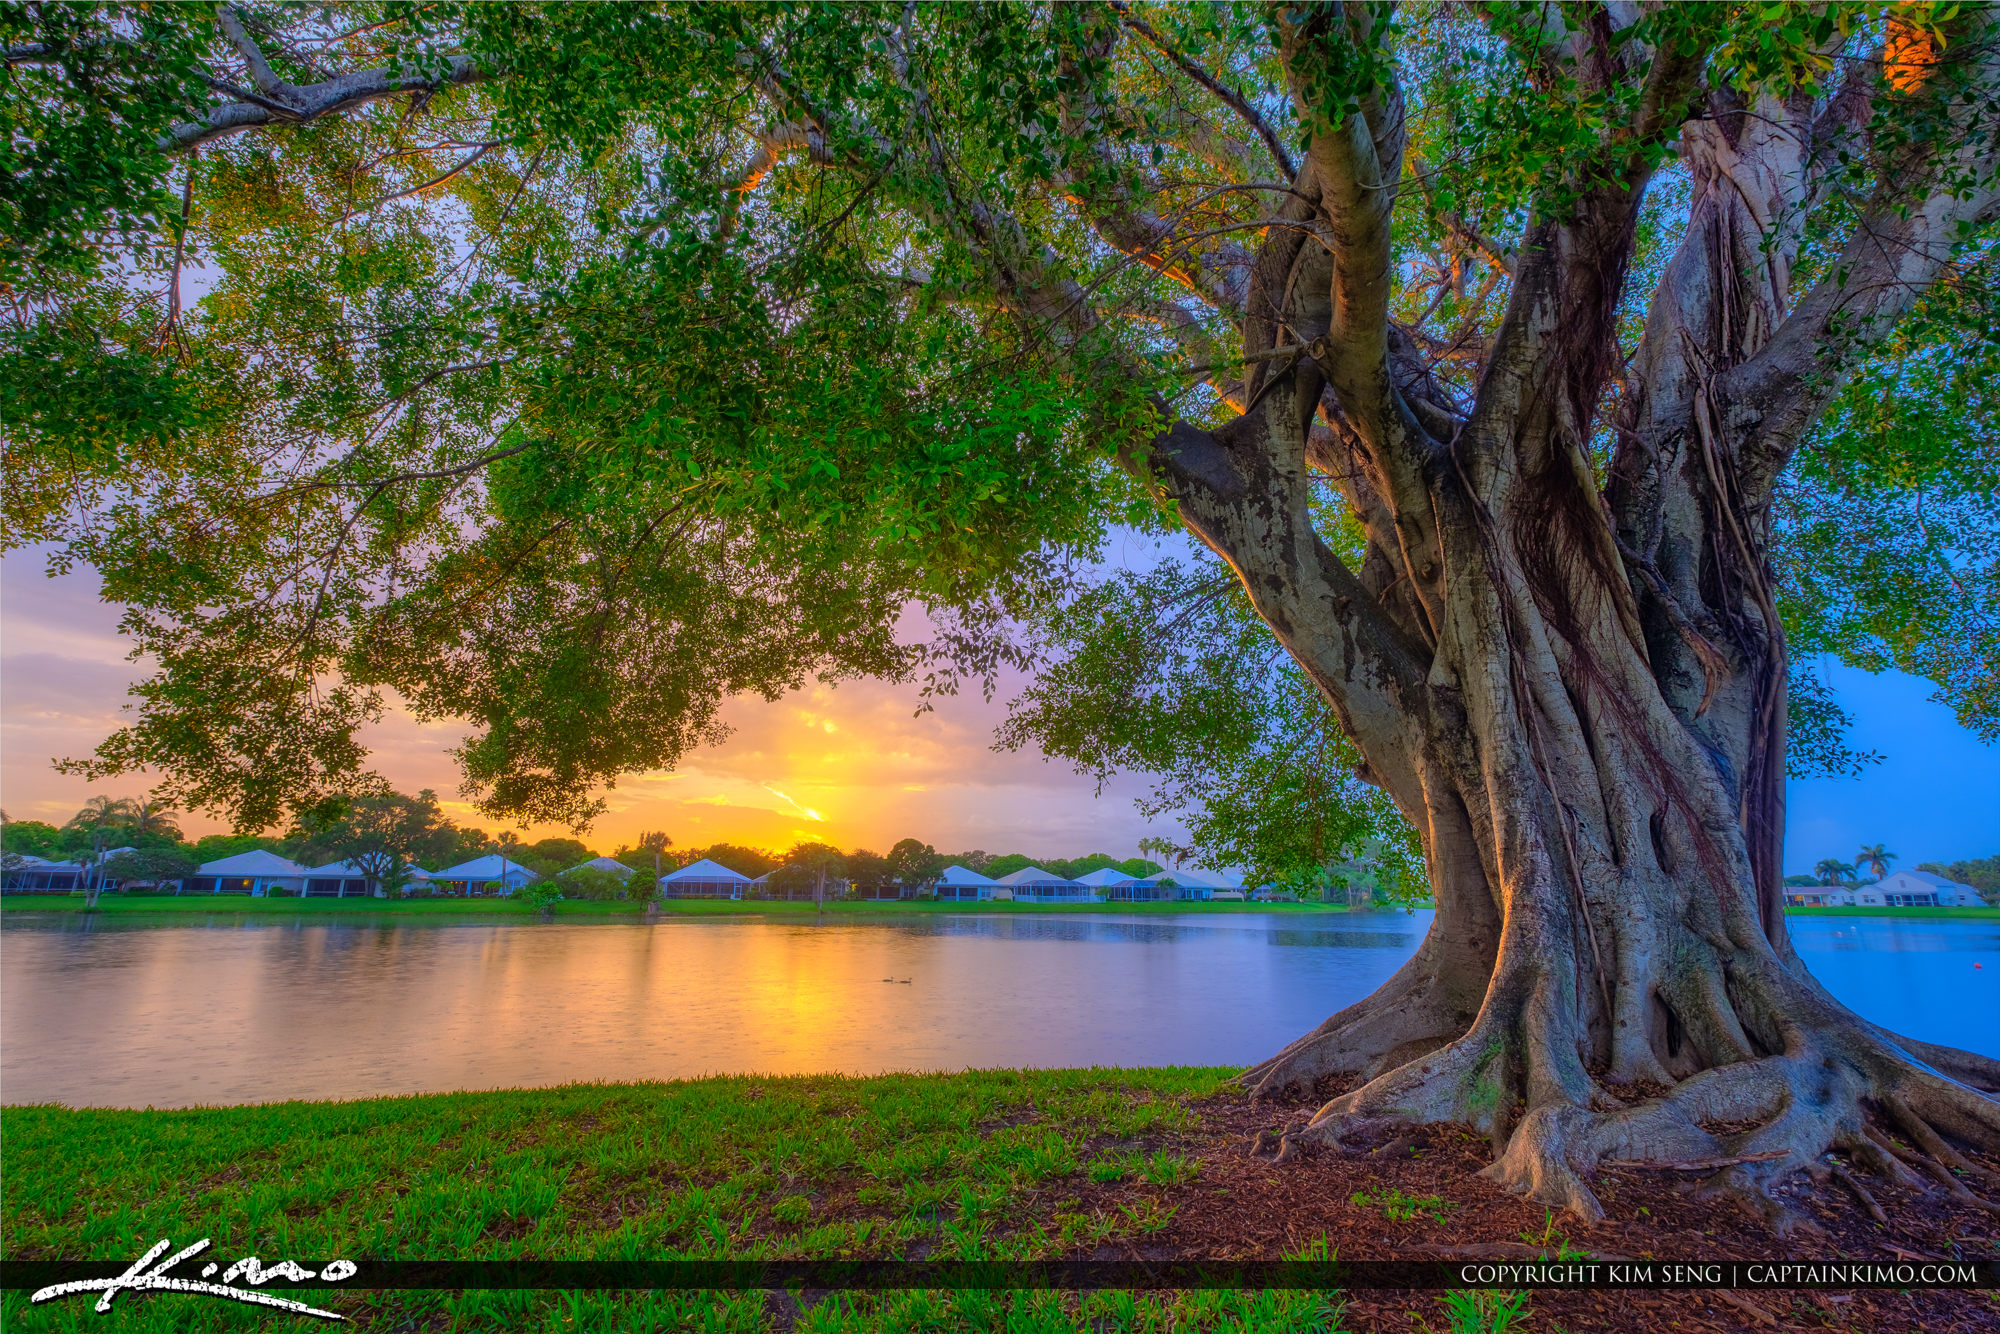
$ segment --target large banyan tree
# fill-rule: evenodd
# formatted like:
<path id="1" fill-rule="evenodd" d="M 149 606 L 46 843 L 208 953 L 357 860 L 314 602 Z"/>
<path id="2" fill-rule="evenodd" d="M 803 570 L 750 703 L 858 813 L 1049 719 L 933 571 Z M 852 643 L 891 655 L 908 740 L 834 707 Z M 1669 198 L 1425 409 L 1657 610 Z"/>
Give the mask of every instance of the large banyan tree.
<path id="1" fill-rule="evenodd" d="M 1839 763 L 1830 705 L 1786 645 L 1924 672 L 1970 724 L 1991 730 L 1997 708 L 1993 284 L 2000 185 L 2000 29 L 1979 4 L 263 5 L 6 8 L 6 489 L 11 541 L 97 567 L 149 666 L 131 723 L 77 769 L 161 771 L 168 796 L 262 826 L 354 791 L 366 768 L 360 730 L 393 699 L 419 716 L 463 720 L 467 785 L 495 816 L 584 821 L 604 784 L 717 738 L 720 700 L 861 672 L 953 686 L 1054 646 L 1009 736 L 1091 764 L 1151 764 L 1202 800 L 1201 747 L 1264 767 L 1231 798 L 1292 801 L 1319 852 L 1400 821 L 1416 834 L 1437 915 L 1419 951 L 1389 983 L 1250 1072 L 1260 1095 L 1339 1085 L 1301 1137 L 1339 1144 L 1415 1121 L 1458 1121 L 1491 1134 L 1497 1180 L 1590 1217 L 1602 1159 L 1729 1160 L 1715 1183 L 1773 1211 L 1772 1182 L 1862 1169 L 1965 1193 L 1966 1149 L 2000 1150 L 2000 1062 L 1891 1034 L 1850 1012 L 1809 975 L 1787 938 L 1780 886 L 1789 721 Z M 1112 532 L 1191 533 L 1190 556 L 1133 574 L 1093 564 Z M 1276 718 L 1325 733 L 1286 751 Z"/>

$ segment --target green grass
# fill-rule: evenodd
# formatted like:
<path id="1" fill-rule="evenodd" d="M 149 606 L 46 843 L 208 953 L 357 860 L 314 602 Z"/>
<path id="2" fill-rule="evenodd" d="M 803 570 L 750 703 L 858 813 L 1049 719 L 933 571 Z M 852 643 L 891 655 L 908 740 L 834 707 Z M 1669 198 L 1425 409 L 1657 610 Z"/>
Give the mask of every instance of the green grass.
<path id="1" fill-rule="evenodd" d="M 1807 916 L 1984 919 L 2000 919 L 2000 907 L 1987 906 L 1973 907 L 1919 907 L 1851 906 L 1818 907 L 1812 906 L 1792 906 L 1785 909 L 1788 914 Z"/>
<path id="2" fill-rule="evenodd" d="M 185 1110 L 109 1111 L 19 1105 L 0 1112 L 7 1167 L 0 1189 L 0 1236 L 7 1258 L 136 1258 L 157 1240 L 213 1237 L 218 1257 L 428 1259 L 824 1258 L 901 1256 L 1035 1258 L 1149 1244 L 1175 1217 L 1166 1191 L 1195 1177 L 1196 1100 L 1221 1090 L 1233 1070 L 1175 1068 L 710 1080 Z M 1339 1314 L 1322 1293 L 844 1293 L 805 1311 L 796 1327 L 814 1330 L 1333 1330 Z M 375 1329 L 760 1331 L 771 1327 L 762 1293 L 319 1292 L 312 1297 Z M 124 1297 L 115 1318 L 118 1333 L 325 1326 L 191 1296 Z M 16 1291 L 0 1298 L 0 1324 L 10 1331 L 112 1328 L 83 1301 L 31 1308 Z M 1116 1187 L 1092 1187 L 1089 1164 L 1117 1159 L 1131 1175 Z"/>
<path id="3" fill-rule="evenodd" d="M 1440 1222 L 1451 1205 L 1438 1196 L 1412 1196 L 1396 1187 L 1355 1193 L 1350 1201 L 1357 1206 L 1377 1209 L 1384 1218 L 1394 1221 L 1409 1221 L 1422 1214 Z"/>
<path id="4" fill-rule="evenodd" d="M 1349 911 L 1344 906 L 1318 903 L 1182 902 L 1037 905 L 1004 901 L 979 903 L 904 901 L 867 901 L 828 903 L 822 909 L 809 902 L 687 899 L 661 902 L 663 916 L 792 916 L 820 911 L 834 915 L 866 916 L 969 912 L 1049 914 L 1106 912 L 1167 915 L 1245 912 L 1316 913 Z M 125 895 L 109 892 L 100 898 L 97 911 L 112 915 L 205 914 L 315 916 L 509 916 L 531 919 L 536 913 L 524 903 L 501 898 L 415 898 L 395 901 L 369 898 L 254 898 L 238 895 Z M 0 897 L 0 908 L 8 912 L 83 912 L 83 895 L 12 895 Z M 555 904 L 556 917 L 642 917 L 645 905 L 629 901 L 576 901 Z"/>

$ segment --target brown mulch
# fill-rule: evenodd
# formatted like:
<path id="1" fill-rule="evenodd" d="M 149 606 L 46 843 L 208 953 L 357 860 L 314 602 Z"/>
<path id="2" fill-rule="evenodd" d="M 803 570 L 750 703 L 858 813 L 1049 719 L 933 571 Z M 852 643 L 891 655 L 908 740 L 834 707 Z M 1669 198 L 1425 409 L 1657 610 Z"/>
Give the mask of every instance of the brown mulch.
<path id="1" fill-rule="evenodd" d="M 1557 1246 L 1626 1258 L 1662 1260 L 2000 1259 L 2000 1215 L 1954 1204 L 1940 1192 L 1919 1194 L 1870 1177 L 1866 1182 L 1891 1221 L 1887 1228 L 1873 1222 L 1837 1184 L 1816 1186 L 1801 1177 L 1780 1192 L 1786 1205 L 1825 1233 L 1815 1237 L 1808 1226 L 1781 1240 L 1766 1219 L 1730 1200 L 1695 1197 L 1702 1173 L 1605 1170 L 1593 1182 L 1607 1216 L 1595 1226 L 1515 1196 L 1477 1174 L 1492 1158 L 1488 1142 L 1458 1129 L 1427 1126 L 1378 1153 L 1319 1150 L 1278 1164 L 1255 1148 L 1260 1133 L 1304 1125 L 1317 1101 L 1252 1107 L 1239 1093 L 1200 1103 L 1201 1129 L 1170 1146 L 1200 1156 L 1203 1169 L 1191 1183 L 1145 1192 L 1179 1207 L 1170 1227 L 1150 1239 L 1144 1254 L 1190 1258 L 1268 1258 L 1296 1252 L 1324 1234 L 1341 1259 L 1517 1259 L 1555 1252 Z M 1829 1330 L 1937 1334 L 2000 1330 L 2000 1293 L 1943 1291 L 1571 1292 L 1535 1291 L 1527 1331 Z M 1356 1290 L 1347 1294 L 1346 1328 L 1359 1333 L 1450 1328 L 1436 1293 Z M 1379 1209 L 1352 1203 L 1354 1194 L 1391 1188 L 1444 1201 L 1443 1217 L 1391 1222 Z"/>

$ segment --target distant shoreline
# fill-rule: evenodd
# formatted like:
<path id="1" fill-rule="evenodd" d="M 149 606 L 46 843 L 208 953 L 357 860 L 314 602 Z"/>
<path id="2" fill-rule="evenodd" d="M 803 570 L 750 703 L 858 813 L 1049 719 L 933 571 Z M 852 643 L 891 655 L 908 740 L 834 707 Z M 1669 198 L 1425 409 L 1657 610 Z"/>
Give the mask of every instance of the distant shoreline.
<path id="1" fill-rule="evenodd" d="M 847 916 L 948 913 L 1049 914 L 1105 913 L 1167 915 L 1263 912 L 1319 914 L 1358 911 L 1338 904 L 1234 901 L 1179 901 L 1130 903 L 1034 904 L 1006 901 L 968 902 L 905 900 L 832 901 L 822 906 L 803 901 L 684 899 L 661 901 L 660 917 L 811 915 L 817 912 Z M 294 916 L 467 916 L 533 919 L 536 912 L 524 903 L 507 897 L 414 899 L 251 897 L 240 895 L 144 895 L 125 898 L 107 893 L 99 902 L 97 912 L 118 916 L 217 913 Z M 644 905 L 630 901 L 573 900 L 554 905 L 557 918 L 646 917 Z M 85 911 L 81 896 L 13 894 L 0 899 L 0 908 L 9 913 L 39 911 L 81 914 Z M 1394 907 L 1371 911 L 1400 912 Z"/>
<path id="2" fill-rule="evenodd" d="M 1180 901 L 1128 903 L 1034 904 L 1005 901 L 969 902 L 905 900 L 834 901 L 821 906 L 801 901 L 683 899 L 662 901 L 660 917 L 797 916 L 820 912 L 840 916 L 952 913 L 1051 915 L 1106 913 L 1170 916 L 1253 912 L 1299 914 L 1404 911 L 1399 906 L 1354 910 L 1340 904 L 1243 901 Z M 526 904 L 507 898 L 420 898 L 395 901 L 369 898 L 253 898 L 241 895 L 137 895 L 130 898 L 107 892 L 96 910 L 108 916 L 182 915 L 194 913 L 306 917 L 376 916 L 451 916 L 534 920 L 535 913 Z M 1909 919 L 2000 920 L 2000 907 L 1787 907 L 1789 916 L 1886 917 Z M 555 904 L 556 918 L 645 918 L 644 906 L 635 902 L 576 900 Z M 0 898 L 0 909 L 9 915 L 24 912 L 84 913 L 82 896 L 11 894 Z"/>

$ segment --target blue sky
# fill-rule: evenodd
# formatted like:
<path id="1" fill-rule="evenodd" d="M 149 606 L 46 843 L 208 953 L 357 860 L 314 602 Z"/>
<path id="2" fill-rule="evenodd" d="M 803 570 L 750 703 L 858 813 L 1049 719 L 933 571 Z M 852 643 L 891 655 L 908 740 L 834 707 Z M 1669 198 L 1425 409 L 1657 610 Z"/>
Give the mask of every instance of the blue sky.
<path id="1" fill-rule="evenodd" d="M 1819 670 L 1856 721 L 1849 741 L 1858 748 L 1882 753 L 1883 762 L 1868 767 L 1859 778 L 1798 780 L 1788 783 L 1786 873 L 1809 873 L 1814 863 L 1829 856 L 1851 861 L 1860 844 L 1880 842 L 1899 855 L 1898 867 L 2000 854 L 2000 747 L 1985 744 L 1958 723 L 1951 710 L 1929 699 L 1933 687 L 1926 680 L 1896 672 L 1873 675 L 1825 660 Z"/>

